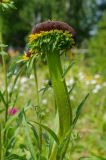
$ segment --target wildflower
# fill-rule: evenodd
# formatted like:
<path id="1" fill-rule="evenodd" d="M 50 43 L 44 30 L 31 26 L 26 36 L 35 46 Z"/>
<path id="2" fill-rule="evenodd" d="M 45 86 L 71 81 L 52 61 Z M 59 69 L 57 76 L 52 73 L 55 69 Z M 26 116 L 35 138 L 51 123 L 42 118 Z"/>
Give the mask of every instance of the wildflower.
<path id="1" fill-rule="evenodd" d="M 79 79 L 82 80 L 84 79 L 84 75 L 83 72 L 81 72 L 77 75 L 79 75 Z"/>
<path id="2" fill-rule="evenodd" d="M 8 115 L 14 115 L 18 112 L 17 108 L 13 107 L 15 108 L 9 108 L 8 111 Z"/>
<path id="3" fill-rule="evenodd" d="M 106 82 L 104 82 L 103 85 L 103 87 L 106 87 Z"/>
<path id="4" fill-rule="evenodd" d="M 70 96 L 70 100 L 74 100 L 74 96 Z"/>
<path id="5" fill-rule="evenodd" d="M 100 74 L 96 74 L 95 77 L 96 79 L 100 78 Z"/>
<path id="6" fill-rule="evenodd" d="M 97 84 L 95 88 L 98 90 L 102 89 L 101 88 L 101 85 L 99 84 Z"/>
<path id="7" fill-rule="evenodd" d="M 85 83 L 86 85 L 90 85 L 90 81 L 88 80 L 86 80 Z"/>
<path id="8" fill-rule="evenodd" d="M 101 88 L 101 85 L 99 84 L 98 83 L 92 91 L 94 93 L 98 93 Z"/>
<path id="9" fill-rule="evenodd" d="M 74 79 L 72 77 L 69 81 L 69 83 L 71 86 L 74 82 Z"/>
<path id="10" fill-rule="evenodd" d="M 47 99 L 43 99 L 42 102 L 43 105 L 47 105 Z"/>
<path id="11" fill-rule="evenodd" d="M 23 55 L 23 59 L 26 61 L 29 59 L 33 52 L 31 51 L 33 50 L 29 50 Z"/>
<path id="12" fill-rule="evenodd" d="M 67 24 L 63 22 L 57 21 L 45 21 L 47 22 L 40 23 L 34 26 L 32 30 L 32 32 L 29 36 L 28 41 L 29 49 L 31 49 L 31 51 L 28 51 L 28 53 L 25 54 L 23 58 L 25 59 L 23 60 L 28 60 L 32 54 L 31 52 L 29 55 L 29 52 L 33 51 L 38 55 L 40 54 L 38 53 L 42 54 L 48 51 L 58 50 L 60 52 L 64 50 L 68 50 L 72 48 L 72 47 L 75 43 L 76 31 L 75 33 L 74 29 Z"/>
<path id="13" fill-rule="evenodd" d="M 92 81 L 91 79 L 91 84 L 96 84 L 96 80 L 94 78 Z"/>
<path id="14" fill-rule="evenodd" d="M 22 77 L 21 80 L 21 84 L 25 84 L 23 83 L 27 82 L 27 78 L 26 77 Z"/>

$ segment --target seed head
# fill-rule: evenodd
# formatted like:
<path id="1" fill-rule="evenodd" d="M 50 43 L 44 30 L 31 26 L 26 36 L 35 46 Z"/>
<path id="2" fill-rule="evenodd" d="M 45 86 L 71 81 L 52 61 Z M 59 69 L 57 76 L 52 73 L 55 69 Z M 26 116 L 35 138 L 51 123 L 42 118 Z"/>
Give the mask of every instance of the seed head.
<path id="1" fill-rule="evenodd" d="M 74 29 L 66 23 L 59 21 L 46 21 L 41 23 L 40 23 L 34 26 L 32 30 L 32 34 L 41 33 L 39 32 L 43 31 L 58 30 L 67 31 L 72 34 L 72 36 L 74 39 L 75 41 L 76 37 L 76 33 Z"/>

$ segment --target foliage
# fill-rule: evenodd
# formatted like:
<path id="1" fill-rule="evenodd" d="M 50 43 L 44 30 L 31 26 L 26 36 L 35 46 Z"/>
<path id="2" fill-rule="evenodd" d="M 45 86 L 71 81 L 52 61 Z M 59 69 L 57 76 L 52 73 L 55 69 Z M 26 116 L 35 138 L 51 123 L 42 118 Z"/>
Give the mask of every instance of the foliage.
<path id="1" fill-rule="evenodd" d="M 98 27 L 96 35 L 92 38 L 91 39 L 89 43 L 89 55 L 90 57 L 88 59 L 89 64 L 92 68 L 93 71 L 99 73 L 106 79 L 106 59 L 105 61 L 106 52 L 105 48 L 106 42 L 106 31 L 105 33 L 106 25 L 106 12 L 104 12 L 103 16 L 99 23 L 98 22 Z"/>
<path id="2" fill-rule="evenodd" d="M 92 29 L 94 25 L 94 23 L 96 23 L 98 19 L 97 12 L 98 14 L 98 6 L 95 0 L 84 1 L 80 0 L 65 0 L 67 1 L 61 0 L 57 0 L 59 1 L 54 0 L 50 1 L 42 0 L 29 0 L 31 1 L 23 0 L 15 0 L 16 10 L 11 10 L 6 13 L 4 13 L 4 27 L 5 25 L 4 31 L 4 35 L 6 42 L 10 45 L 17 46 L 21 46 L 21 47 L 25 46 L 25 42 L 26 36 L 30 31 L 33 25 L 38 23 L 39 22 L 47 20 L 60 20 L 65 21 L 75 28 L 77 32 L 78 36 L 78 42 L 80 42 L 85 38 L 90 37 L 89 33 Z"/>
<path id="3" fill-rule="evenodd" d="M 1 5 L 3 12 L 1 10 L 2 18 L 0 14 L 0 54 L 2 59 L 2 63 L 0 67 L 0 160 L 46 160 L 50 159 L 49 157 L 54 160 L 54 155 L 56 155 L 56 160 L 68 160 L 72 159 L 87 160 L 106 160 L 106 94 L 106 82 L 103 81 L 101 74 L 97 74 L 93 76 L 81 63 L 76 63 L 62 54 L 58 54 L 54 51 L 52 56 L 48 51 L 47 56 L 49 67 L 50 73 L 48 73 L 48 65 L 44 65 L 42 62 L 43 56 L 40 60 L 32 55 L 26 59 L 22 60 L 23 56 L 16 57 L 13 61 L 12 57 L 8 64 L 7 62 L 10 58 L 6 51 L 7 46 L 3 42 L 4 35 L 11 39 L 9 28 L 3 25 L 8 23 L 3 14 L 8 15 L 8 13 L 17 12 L 10 9 L 15 7 L 10 5 Z M 99 25 L 101 34 L 98 34 L 96 40 L 95 37 L 91 40 L 90 49 L 91 49 L 97 46 L 93 41 L 99 40 L 100 45 L 95 54 L 97 52 L 99 56 L 95 56 L 94 59 L 99 63 L 100 55 L 98 49 L 102 50 L 105 58 L 104 44 L 105 42 L 105 34 L 104 30 L 105 26 L 105 14 Z M 57 38 L 51 42 L 56 42 L 54 46 L 56 52 L 56 46 L 58 49 L 64 50 L 64 46 L 69 48 L 70 44 L 66 42 L 72 42 L 72 37 L 64 33 L 66 37 L 65 38 L 61 32 L 55 33 Z M 29 24 L 29 19 L 31 14 L 26 14 L 24 19 L 24 12 L 21 7 L 26 8 L 32 12 L 31 8 L 35 8 L 35 1 L 33 1 L 33 5 L 30 9 L 26 6 L 21 5 L 19 1 L 21 14 L 24 24 Z M 39 49 L 41 43 L 44 52 L 46 47 L 50 52 L 53 45 L 49 46 L 47 44 L 50 42 L 48 37 L 44 38 L 42 43 L 40 36 L 40 43 L 36 43 Z M 22 31 L 25 35 L 25 28 L 27 33 L 32 25 L 31 23 L 28 27 L 19 25 L 18 27 L 17 22 L 15 26 L 18 30 L 17 35 Z M 60 1 L 46 2 L 43 0 L 39 2 L 42 7 L 50 3 L 54 5 L 58 3 L 58 5 L 62 4 L 64 9 L 64 1 Z M 57 16 L 57 8 L 52 15 L 59 17 L 64 15 L 61 10 Z M 60 118 L 61 129 L 58 135 L 57 131 L 59 118 Z M 68 119 L 70 114 L 70 109 L 72 109 L 72 122 L 70 128 L 70 119 Z M 65 108 L 67 104 L 67 99 L 72 102 L 70 108 Z M 85 102 L 88 97 L 88 92 L 90 92 L 89 101 Z M 22 3 L 26 2 L 26 4 L 30 5 L 29 1 L 21 1 Z M 64 43 L 60 41 L 60 37 L 64 38 Z M 12 2 L 7 0 L 1 0 L 2 4 L 7 1 Z M 20 20 L 18 14 L 15 20 Z M 58 119 L 57 113 L 61 112 L 61 113 Z M 104 39 L 103 43 L 98 39 Z M 100 71 L 99 73 L 101 73 L 100 66 L 97 66 Z M 62 56 L 61 63 L 60 60 L 60 56 Z M 44 10 L 43 10 L 45 14 L 48 13 Z M 45 41 L 47 43 L 44 48 Z M 60 46 L 60 43 L 65 44 Z M 33 46 L 34 50 L 37 47 Z M 83 1 L 76 1 L 79 3 Z M 25 43 L 21 43 L 22 46 Z M 105 72 L 101 72 L 103 73 L 105 76 Z M 94 67 L 91 68 L 93 71 Z M 85 107 L 83 108 L 84 103 Z M 52 31 L 49 36 L 51 35 Z"/>

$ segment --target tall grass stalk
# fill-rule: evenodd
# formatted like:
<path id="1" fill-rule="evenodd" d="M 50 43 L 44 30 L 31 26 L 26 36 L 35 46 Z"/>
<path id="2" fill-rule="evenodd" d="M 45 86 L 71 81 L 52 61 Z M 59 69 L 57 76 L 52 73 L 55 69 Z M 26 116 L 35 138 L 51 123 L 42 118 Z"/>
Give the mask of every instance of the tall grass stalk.
<path id="1" fill-rule="evenodd" d="M 2 39 L 3 35 L 2 37 L 3 30 L 2 32 L 3 28 L 3 24 L 2 15 L 0 17 L 0 46 L 1 44 L 0 50 L 2 54 L 2 59 L 3 67 L 4 79 L 5 93 L 5 98 L 6 104 L 5 108 L 6 106 L 5 111 L 5 124 L 7 122 L 8 108 L 8 86 L 7 73 L 6 59 L 5 55 L 3 55 L 4 50 L 3 45 L 3 37 Z"/>
<path id="2" fill-rule="evenodd" d="M 35 93 L 36 97 L 35 97 L 37 101 L 36 109 L 37 111 L 37 116 L 39 124 L 41 124 L 41 121 L 39 113 L 40 102 L 39 95 L 38 82 L 36 68 L 36 61 L 34 61 L 33 66 L 34 73 L 35 85 Z M 39 150 L 41 156 L 42 150 L 42 128 L 43 127 L 39 126 L 39 143 L 40 141 Z"/>

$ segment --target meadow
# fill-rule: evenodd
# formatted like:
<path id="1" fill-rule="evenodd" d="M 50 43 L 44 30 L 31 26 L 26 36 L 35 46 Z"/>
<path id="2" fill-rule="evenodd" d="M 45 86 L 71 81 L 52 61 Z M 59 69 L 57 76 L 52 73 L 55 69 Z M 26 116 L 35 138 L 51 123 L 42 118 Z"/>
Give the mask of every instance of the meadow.
<path id="1" fill-rule="evenodd" d="M 30 32 L 25 35 L 26 41 L 18 41 L 18 35 L 17 38 L 17 47 L 15 50 L 15 46 L 11 48 L 11 44 L 14 43 L 11 39 L 11 31 L 4 34 L 3 29 L 6 29 L 7 22 L 4 17 L 4 12 L 8 13 L 8 9 L 17 11 L 15 9 L 15 4 L 11 1 L 0 1 L 1 22 L 0 25 L 0 160 L 106 160 L 106 76 L 104 55 L 106 55 L 105 46 L 105 38 L 104 27 L 100 35 L 99 31 L 93 38 L 83 41 L 80 43 L 75 39 L 74 31 L 69 32 L 69 28 L 65 22 L 64 26 L 60 21 L 49 21 L 49 23 L 53 23 L 57 24 L 57 28 L 53 28 L 49 30 L 49 25 L 44 23 L 43 29 L 47 27 L 48 30 L 34 33 L 34 29 L 38 30 L 36 25 L 31 34 L 31 26 L 30 28 Z M 99 26 L 105 26 L 105 11 L 104 14 L 100 20 Z M 22 28 L 16 23 L 15 29 L 16 27 Z M 11 43 L 8 40 L 8 36 L 10 36 Z M 96 39 L 99 43 L 95 43 Z M 101 50 L 104 53 L 101 55 Z M 84 50 L 85 46 L 87 49 Z M 48 23 L 48 21 L 43 22 Z"/>

